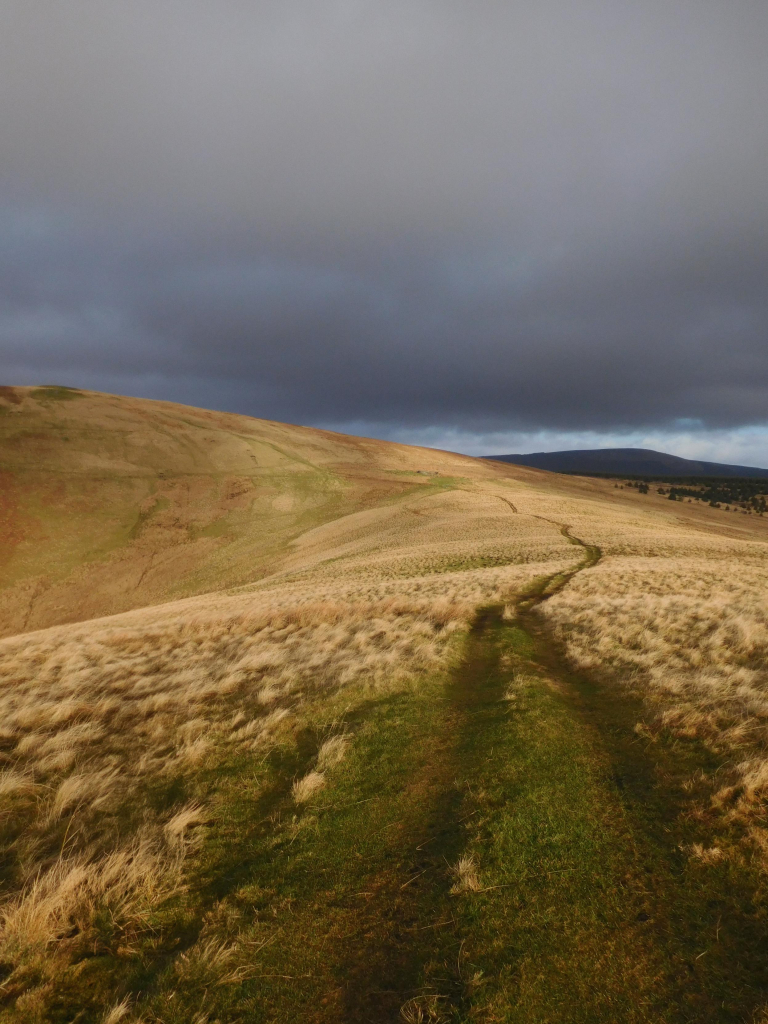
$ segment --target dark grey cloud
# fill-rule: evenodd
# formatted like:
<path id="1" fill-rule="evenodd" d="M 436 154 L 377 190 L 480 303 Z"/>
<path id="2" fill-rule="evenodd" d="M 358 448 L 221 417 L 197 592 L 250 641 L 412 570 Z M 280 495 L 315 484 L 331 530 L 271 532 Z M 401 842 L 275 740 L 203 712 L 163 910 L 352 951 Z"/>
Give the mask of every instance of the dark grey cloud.
<path id="1" fill-rule="evenodd" d="M 400 431 L 450 426 L 471 433 L 554 430 L 615 431 L 692 424 L 708 430 L 768 422 L 768 203 L 765 197 L 768 6 L 761 2 L 543 1 L 534 5 L 460 0 L 337 0 L 321 5 L 293 0 L 168 0 L 29 2 L 0 0 L 0 352 L 7 381 L 50 380 L 180 400 L 302 422 L 365 425 Z"/>

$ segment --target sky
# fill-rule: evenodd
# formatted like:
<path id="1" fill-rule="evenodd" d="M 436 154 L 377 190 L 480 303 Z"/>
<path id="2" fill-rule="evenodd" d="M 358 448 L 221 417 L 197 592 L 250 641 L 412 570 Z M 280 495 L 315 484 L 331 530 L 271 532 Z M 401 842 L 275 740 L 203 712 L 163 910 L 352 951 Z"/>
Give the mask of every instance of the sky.
<path id="1" fill-rule="evenodd" d="M 685 456 L 768 466 L 768 60 L 768 5 L 762 0 L 538 0 L 312 0 L 0 0 L 0 368 L 3 384 L 55 383 L 168 400 L 478 454 L 618 446 L 652 447 Z"/>

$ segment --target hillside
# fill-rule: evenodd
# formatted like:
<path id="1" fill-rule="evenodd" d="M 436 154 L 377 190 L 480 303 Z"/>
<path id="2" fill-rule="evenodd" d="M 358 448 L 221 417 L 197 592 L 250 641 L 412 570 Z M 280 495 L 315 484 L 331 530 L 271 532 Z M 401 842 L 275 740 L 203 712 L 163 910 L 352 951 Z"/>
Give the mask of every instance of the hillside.
<path id="1" fill-rule="evenodd" d="M 13 389 L 2 400 L 6 563 L 6 636 L 0 643 L 0 1024 L 278 1024 L 448 1024 L 460 1021 L 665 1024 L 759 1021 L 768 1012 L 768 880 L 768 617 L 762 597 L 768 577 L 768 519 L 586 479 L 167 404 L 59 389 Z"/>
<path id="2" fill-rule="evenodd" d="M 0 552 L 0 635 L 80 620 L 251 581 L 275 571 L 287 557 L 292 540 L 318 524 L 411 494 L 439 492 L 470 467 L 474 476 L 493 476 L 479 470 L 475 459 L 166 403 L 59 388 L 6 388 L 0 389 L 0 526 L 4 540 Z"/>
<path id="3" fill-rule="evenodd" d="M 602 474 L 631 477 L 643 476 L 655 479 L 669 477 L 739 477 L 768 478 L 768 469 L 686 459 L 651 450 L 630 448 L 613 448 L 607 449 L 531 453 L 526 455 L 503 455 L 485 456 L 486 459 L 535 468 L 552 472 L 587 475 Z"/>

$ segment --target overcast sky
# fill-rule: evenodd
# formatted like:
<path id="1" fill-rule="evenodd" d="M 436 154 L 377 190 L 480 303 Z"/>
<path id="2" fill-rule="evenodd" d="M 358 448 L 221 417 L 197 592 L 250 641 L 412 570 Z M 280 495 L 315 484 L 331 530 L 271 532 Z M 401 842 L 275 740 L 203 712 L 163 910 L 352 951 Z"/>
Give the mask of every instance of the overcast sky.
<path id="1" fill-rule="evenodd" d="M 3 382 L 66 384 L 178 401 L 477 453 L 638 444 L 695 456 L 768 465 L 768 4 L 763 0 L 336 0 L 0 0 L 0 356 Z"/>

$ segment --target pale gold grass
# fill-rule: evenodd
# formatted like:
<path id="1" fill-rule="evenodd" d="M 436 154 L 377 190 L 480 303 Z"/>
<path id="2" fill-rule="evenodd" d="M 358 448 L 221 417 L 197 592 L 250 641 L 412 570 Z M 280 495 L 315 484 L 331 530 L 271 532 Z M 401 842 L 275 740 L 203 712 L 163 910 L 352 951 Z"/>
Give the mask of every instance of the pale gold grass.
<path id="1" fill-rule="evenodd" d="M 325 786 L 326 779 L 323 772 L 316 771 L 312 771 L 295 782 L 292 787 L 292 794 L 294 801 L 298 804 L 307 803 L 321 789 Z"/>
<path id="2" fill-rule="evenodd" d="M 181 887 L 178 865 L 166 855 L 154 838 L 141 834 L 132 842 L 96 860 L 84 856 L 62 857 L 47 869 L 40 869 L 19 894 L 8 901 L 0 913 L 4 954 L 12 958 L 34 946 L 44 947 L 69 937 L 72 931 L 86 931 L 96 910 L 106 904 L 115 918 L 124 921 L 142 917 L 162 898 L 166 898 Z"/>
<path id="3" fill-rule="evenodd" d="M 57 627 L 0 641 L 0 711 L 4 729 L 1 739 L 0 812 L 25 814 L 29 827 L 9 854 L 16 857 L 20 888 L 1 909 L 0 953 L 9 963 L 20 962 L 34 949 L 56 949 L 71 931 L 86 932 L 98 905 L 108 905 L 115 921 L 135 921 L 184 884 L 185 861 L 193 854 L 212 811 L 196 802 L 159 815 L 143 805 L 140 830 L 111 844 L 101 835 L 101 818 L 137 804 L 145 783 L 197 772 L 200 765 L 243 747 L 259 751 L 290 740 L 309 701 L 352 687 L 375 692 L 417 684 L 420 678 L 443 667 L 454 636 L 465 629 L 480 604 L 505 602 L 536 577 L 573 565 L 579 554 L 552 525 L 516 514 L 496 494 L 478 491 L 437 494 L 377 510 L 371 518 L 354 514 L 308 535 L 283 573 L 229 594 L 213 594 L 71 626 Z M 293 784 L 296 805 L 310 802 L 340 771 L 353 736 L 334 731 L 321 743 L 313 768 Z M 64 847 L 57 861 L 37 857 L 52 830 L 66 828 Z"/>
<path id="4" fill-rule="evenodd" d="M 318 767 L 321 771 L 332 768 L 339 764 L 343 759 L 347 751 L 350 741 L 350 737 L 343 735 L 335 735 L 324 741 L 319 750 L 317 760 Z"/>
<path id="5" fill-rule="evenodd" d="M 461 856 L 456 865 L 451 868 L 451 873 L 455 880 L 451 888 L 451 894 L 458 895 L 469 892 L 476 892 L 480 890 L 481 886 L 477 871 L 477 865 L 475 859 L 471 855 Z"/>
<path id="6" fill-rule="evenodd" d="M 768 548 L 765 544 L 694 533 L 678 526 L 653 532 L 648 530 L 615 538 L 599 530 L 594 531 L 610 551 L 599 565 L 575 578 L 567 589 L 549 601 L 543 610 L 565 643 L 571 659 L 579 668 L 640 687 L 655 709 L 654 722 L 640 726 L 640 732 L 665 728 L 678 735 L 702 740 L 714 750 L 733 753 L 734 761 L 727 786 L 721 787 L 717 801 L 733 813 L 750 814 L 761 807 L 768 791 L 768 679 Z"/>
<path id="7" fill-rule="evenodd" d="M 74 928 L 85 933 L 98 907 L 107 906 L 127 932 L 170 894 L 184 889 L 186 868 L 216 810 L 193 801 L 160 814 L 141 804 L 143 786 L 196 772 L 241 749 L 266 753 L 272 744 L 291 743 L 312 702 L 351 691 L 378 694 L 411 685 L 446 666 L 455 644 L 480 606 L 513 602 L 535 579 L 573 568 L 584 554 L 560 533 L 561 526 L 605 551 L 601 564 L 580 574 L 543 608 L 577 665 L 642 687 L 654 704 L 656 719 L 644 726 L 650 738 L 662 726 L 735 752 L 733 778 L 718 797 L 726 811 L 758 805 L 768 791 L 766 657 L 768 653 L 768 616 L 761 598 L 768 578 L 765 542 L 725 537 L 686 525 L 665 509 L 617 503 L 598 493 L 566 493 L 537 477 L 514 480 L 486 466 L 457 490 L 407 496 L 312 528 L 294 542 L 270 576 L 237 588 L 0 641 L 0 812 L 26 823 L 6 855 L 15 865 L 19 883 L 0 909 L 0 959 L 14 966 L 39 949 L 53 961 Z M 220 943 L 213 928 L 174 962 L 180 984 L 188 971 L 209 971 L 212 979 L 241 978 L 254 959 L 248 952 Z M 354 735 L 328 733 L 310 770 L 293 784 L 296 808 L 335 783 Z M 140 805 L 132 834 L 111 838 L 101 830 L 107 814 Z M 473 892 L 479 885 L 475 863 L 467 857 L 455 866 L 455 892 Z M 57 858 L 50 855 L 51 836 L 64 833 Z M 690 855 L 705 862 L 715 856 L 704 846 Z M 440 1008 L 413 1004 L 408 1013 L 434 1013 Z M 527 682 L 521 676 L 507 695 L 511 701 Z M 287 515 L 287 499 L 274 512 Z M 128 1015 L 117 1003 L 109 1013 Z"/>

